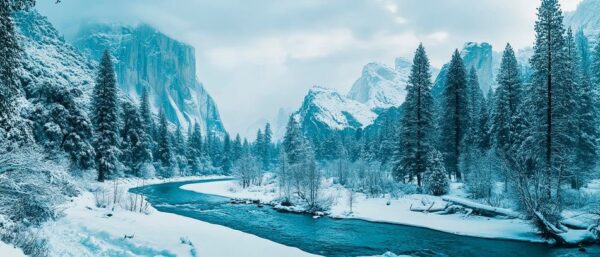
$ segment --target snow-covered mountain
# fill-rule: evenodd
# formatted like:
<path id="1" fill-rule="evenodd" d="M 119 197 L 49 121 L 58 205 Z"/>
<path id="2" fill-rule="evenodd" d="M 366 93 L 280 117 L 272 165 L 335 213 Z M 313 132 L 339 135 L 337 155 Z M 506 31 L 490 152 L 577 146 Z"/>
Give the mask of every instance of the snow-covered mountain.
<path id="1" fill-rule="evenodd" d="M 407 60 L 403 58 L 397 58 L 395 62 L 395 69 L 384 64 L 376 63 L 370 63 L 364 66 L 361 77 L 355 82 L 347 96 L 351 99 L 365 104 L 369 107 L 374 110 L 386 109 L 391 107 L 398 106 L 403 102 L 406 96 L 405 89 L 410 71 L 411 63 Z"/>
<path id="2" fill-rule="evenodd" d="M 51 84 L 55 86 L 67 87 L 79 91 L 77 99 L 82 108 L 86 107 L 89 102 L 96 68 L 95 64 L 66 42 L 64 39 L 48 20 L 36 11 L 29 12 L 19 12 L 14 15 L 14 19 L 17 31 L 20 37 L 19 44 L 23 50 L 21 83 L 29 97 L 45 84 Z"/>
<path id="3" fill-rule="evenodd" d="M 600 0 L 584 0 L 580 2 L 575 11 L 565 13 L 565 17 L 564 22 L 566 26 L 570 26 L 575 30 L 582 28 L 587 35 L 590 36 L 593 41 L 595 41 L 597 36 L 600 35 Z"/>
<path id="4" fill-rule="evenodd" d="M 334 131 L 348 129 L 355 129 L 362 128 L 372 123 L 378 115 L 367 105 L 344 96 L 334 90 L 318 86 L 315 86 L 309 90 L 308 94 L 304 98 L 302 105 L 298 111 L 294 114 L 296 118 L 305 132 L 312 136 L 317 134 L 321 134 L 321 131 Z"/>
<path id="5" fill-rule="evenodd" d="M 181 126 L 185 130 L 196 122 L 200 123 L 203 131 L 211 131 L 217 134 L 221 134 L 225 132 L 216 104 L 196 77 L 196 69 L 195 48 L 173 39 L 145 24 L 134 26 L 111 24 L 89 24 L 82 27 L 73 41 L 74 46 L 81 50 L 84 54 L 93 60 L 99 60 L 104 49 L 108 49 L 115 59 L 115 70 L 117 74 L 118 83 L 122 90 L 136 100 L 144 87 L 149 88 L 155 113 L 159 108 L 163 108 L 169 121 Z"/>
<path id="6" fill-rule="evenodd" d="M 495 84 L 494 66 L 494 53 L 490 44 L 485 42 L 481 43 L 467 42 L 463 47 L 460 53 L 463 58 L 467 71 L 469 71 L 473 66 L 477 72 L 480 86 L 484 94 Z M 432 92 L 434 96 L 439 96 L 443 89 L 447 73 L 448 66 L 446 63 L 441 69 L 435 80 Z"/>

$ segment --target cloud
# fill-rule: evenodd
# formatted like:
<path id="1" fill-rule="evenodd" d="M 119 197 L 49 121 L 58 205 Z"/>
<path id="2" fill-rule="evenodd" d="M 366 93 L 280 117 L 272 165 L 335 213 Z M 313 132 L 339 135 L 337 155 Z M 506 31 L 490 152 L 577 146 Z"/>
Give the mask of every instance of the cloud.
<path id="1" fill-rule="evenodd" d="M 227 130 L 253 137 L 256 121 L 273 118 L 280 107 L 296 109 L 310 86 L 317 84 L 335 88 L 345 94 L 360 75 L 364 64 L 375 61 L 392 65 L 395 56 L 411 57 L 418 43 L 423 42 L 433 65 L 440 66 L 449 59 L 454 48 L 460 48 L 467 41 L 486 41 L 499 49 L 509 42 L 518 48 L 530 45 L 534 40 L 533 25 L 539 0 L 355 0 L 291 0 L 283 1 L 261 0 L 229 0 L 223 1 L 201 0 L 180 0 L 176 1 L 158 0 L 105 0 L 101 1 L 69 0 L 56 5 L 51 1 L 38 1 L 38 7 L 68 38 L 76 32 L 79 24 L 93 20 L 130 23 L 143 22 L 148 23 L 167 34 L 196 47 L 198 76 L 216 100 Z M 560 0 L 564 6 L 572 9 L 580 0 Z"/>

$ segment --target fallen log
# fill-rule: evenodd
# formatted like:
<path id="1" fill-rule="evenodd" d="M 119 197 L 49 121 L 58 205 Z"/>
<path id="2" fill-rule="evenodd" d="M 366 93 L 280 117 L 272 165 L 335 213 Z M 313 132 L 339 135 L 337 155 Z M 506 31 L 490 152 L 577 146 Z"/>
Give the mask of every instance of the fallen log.
<path id="1" fill-rule="evenodd" d="M 560 229 L 555 226 L 546 219 L 543 214 L 538 211 L 535 211 L 534 214 L 540 226 L 541 232 L 545 235 L 550 237 L 555 240 L 557 244 L 562 245 L 568 245 L 567 241 L 561 234 L 565 233 L 566 231 Z"/>
<path id="2" fill-rule="evenodd" d="M 443 196 L 442 199 L 457 205 L 460 205 L 473 210 L 473 212 L 477 213 L 481 215 L 494 217 L 495 216 L 503 216 L 511 218 L 518 218 L 520 219 L 525 218 L 521 214 L 512 210 L 503 208 L 495 207 L 479 203 L 466 199 L 458 197 L 452 196 Z"/>
<path id="3" fill-rule="evenodd" d="M 411 211 L 420 212 L 424 212 L 428 213 L 439 212 L 446 210 L 447 206 L 447 203 L 441 204 L 443 205 L 437 205 L 436 207 L 436 202 L 432 202 L 431 204 L 427 205 L 422 205 L 414 206 L 411 204 L 409 208 Z"/>

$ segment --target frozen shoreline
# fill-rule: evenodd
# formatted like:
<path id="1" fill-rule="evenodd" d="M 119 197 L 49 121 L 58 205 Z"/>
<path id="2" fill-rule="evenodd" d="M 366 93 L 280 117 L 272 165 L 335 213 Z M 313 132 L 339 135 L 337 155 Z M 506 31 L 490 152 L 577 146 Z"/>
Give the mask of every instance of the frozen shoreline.
<path id="1" fill-rule="evenodd" d="M 349 194 L 347 190 L 338 186 L 324 189 L 324 193 L 336 199 L 332 204 L 329 216 L 333 218 L 346 218 L 359 219 L 368 221 L 420 227 L 459 235 L 493 239 L 503 239 L 540 243 L 547 242 L 537 234 L 532 226 L 528 222 L 517 219 L 499 219 L 476 216 L 465 217 L 460 214 L 441 215 L 410 211 L 411 204 L 418 204 L 422 201 L 442 202 L 441 198 L 428 195 L 407 195 L 398 199 L 376 198 L 366 198 L 364 194 L 355 193 L 352 212 L 350 211 L 348 198 Z M 233 181 L 220 181 L 216 182 L 197 184 L 188 184 L 181 187 L 181 189 L 239 199 L 258 200 L 263 203 L 269 203 L 278 197 L 273 184 L 262 187 L 253 187 L 243 190 Z"/>
<path id="2" fill-rule="evenodd" d="M 89 256 L 214 256 L 252 256 L 261 257 L 268 253 L 272 256 L 315 256 L 296 248 L 283 245 L 246 233 L 225 227 L 173 214 L 160 212 L 150 206 L 148 215 L 116 208 L 114 212 L 107 208 L 96 208 L 94 196 L 91 192 L 86 191 L 64 206 L 65 216 L 55 221 L 47 223 L 41 230 L 48 239 L 50 256 L 80 257 Z M 145 185 L 178 181 L 186 181 L 199 179 L 220 178 L 224 177 L 189 177 L 167 180 L 154 179 L 145 181 Z M 120 180 L 120 185 L 124 190 L 141 185 L 141 181 L 134 179 Z M 95 186 L 109 188 L 113 185 L 112 180 Z M 235 243 L 236 247 L 231 247 L 231 243 Z"/>

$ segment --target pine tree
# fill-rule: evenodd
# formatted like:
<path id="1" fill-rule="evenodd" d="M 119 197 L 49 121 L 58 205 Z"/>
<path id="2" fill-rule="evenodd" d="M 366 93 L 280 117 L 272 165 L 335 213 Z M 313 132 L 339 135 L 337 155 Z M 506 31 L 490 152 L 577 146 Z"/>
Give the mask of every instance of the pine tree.
<path id="1" fill-rule="evenodd" d="M 176 161 L 177 166 L 180 172 L 182 173 L 186 170 L 187 166 L 186 145 L 184 136 L 180 125 L 178 125 L 176 130 L 171 140 L 172 144 L 173 153 Z"/>
<path id="2" fill-rule="evenodd" d="M 254 156 L 258 158 L 261 158 L 263 152 L 264 142 L 264 137 L 261 129 L 258 129 L 256 136 L 256 139 L 255 139 L 253 152 Z"/>
<path id="3" fill-rule="evenodd" d="M 233 164 L 232 159 L 232 147 L 231 140 L 229 134 L 226 133 L 223 142 L 223 150 L 222 167 L 223 171 L 228 175 L 231 170 L 231 168 Z"/>
<path id="4" fill-rule="evenodd" d="M 590 47 L 588 38 L 585 35 L 583 30 L 579 29 L 575 35 L 575 39 L 577 51 L 580 62 L 579 66 L 581 71 L 581 76 L 588 79 L 591 79 L 592 55 L 590 52 Z"/>
<path id="5" fill-rule="evenodd" d="M 581 30 L 577 33 L 575 42 L 571 41 L 570 30 L 567 33 L 567 51 L 571 64 L 571 73 L 577 83 L 575 91 L 575 96 L 577 105 L 576 109 L 577 117 L 577 133 L 572 133 L 575 137 L 576 144 L 573 174 L 571 176 L 571 187 L 577 189 L 581 187 L 584 183 L 586 178 L 596 166 L 598 155 L 598 140 L 600 136 L 600 132 L 598 126 L 596 103 L 596 98 L 592 88 L 592 83 L 590 78 L 591 62 L 588 43 L 587 39 Z M 573 43 L 575 43 L 576 52 L 573 52 Z"/>
<path id="6" fill-rule="evenodd" d="M 152 146 L 154 145 L 156 134 L 155 124 L 153 119 L 150 105 L 149 92 L 147 87 L 143 87 L 140 102 L 140 111 L 139 111 L 146 134 L 150 137 Z"/>
<path id="7" fill-rule="evenodd" d="M 481 108 L 484 108 L 485 100 L 479 84 L 477 72 L 472 66 L 468 74 L 467 85 L 467 89 L 468 93 L 467 98 L 467 105 L 469 116 L 469 130 L 477 131 L 476 127 L 479 126 L 480 120 Z"/>
<path id="8" fill-rule="evenodd" d="M 18 70 L 19 62 L 20 48 L 17 41 L 14 25 L 11 16 L 11 2 L 7 1 L 0 1 L 0 53 L 2 53 L 2 57 L 0 59 L 0 129 L 8 131 L 11 127 L 11 121 L 15 111 L 15 106 L 16 104 L 14 100 L 18 92 L 18 74 L 15 72 Z"/>
<path id="9" fill-rule="evenodd" d="M 487 131 L 485 127 L 488 124 L 485 124 L 487 117 L 485 102 L 482 92 L 480 88 L 476 71 L 472 66 L 467 77 L 467 111 L 468 116 L 467 131 L 461 143 L 460 169 L 463 176 L 467 177 L 471 176 L 471 172 L 477 162 L 478 162 L 483 151 L 484 140 L 485 140 Z M 467 182 L 473 179 L 467 178 Z"/>
<path id="10" fill-rule="evenodd" d="M 111 176 L 117 170 L 119 150 L 117 147 L 119 145 L 118 128 L 118 105 L 116 80 L 110 55 L 106 50 L 101 60 L 97 78 L 93 93 L 93 120 L 95 127 L 95 134 L 96 160 L 98 172 L 98 181 L 103 182 L 106 178 Z"/>
<path id="11" fill-rule="evenodd" d="M 166 118 L 164 110 L 161 109 L 159 116 L 158 144 L 157 155 L 157 159 L 163 167 L 163 168 L 168 169 L 172 166 L 172 157 L 173 156 L 168 128 L 168 122 Z"/>
<path id="12" fill-rule="evenodd" d="M 443 158 L 440 152 L 436 150 L 433 150 L 428 153 L 426 157 L 427 164 L 426 169 L 424 175 L 424 184 L 426 192 L 437 196 L 445 194 L 449 191 L 449 183 L 443 163 Z"/>
<path id="13" fill-rule="evenodd" d="M 130 170 L 133 175 L 138 176 L 142 175 L 140 171 L 144 164 L 151 163 L 152 161 L 152 156 L 150 146 L 150 138 L 145 132 L 141 117 L 136 107 L 128 102 L 124 102 L 122 106 L 123 112 L 123 127 L 121 131 L 122 148 L 121 162 Z"/>
<path id="14" fill-rule="evenodd" d="M 497 79 L 498 86 L 496 90 L 495 99 L 492 115 L 492 140 L 496 150 L 500 157 L 510 167 L 514 167 L 515 155 L 520 145 L 520 141 L 517 141 L 516 135 L 521 133 L 516 125 L 516 121 L 519 110 L 522 103 L 522 86 L 520 68 L 511 45 L 507 44 L 503 53 L 500 69 Z"/>
<path id="15" fill-rule="evenodd" d="M 272 147 L 272 133 L 271 128 L 269 123 L 266 123 L 264 130 L 263 141 L 262 154 L 261 158 L 262 162 L 262 166 L 263 170 L 270 170 Z"/>
<path id="16" fill-rule="evenodd" d="M 190 135 L 188 136 L 187 153 L 188 166 L 192 174 L 196 174 L 200 173 L 201 169 L 203 166 L 202 159 L 204 154 L 203 149 L 202 137 L 200 127 L 198 123 L 195 123 L 192 131 Z"/>
<path id="17" fill-rule="evenodd" d="M 290 116 L 286 129 L 283 145 L 287 159 L 288 164 L 292 165 L 301 163 L 307 157 L 307 153 L 305 151 L 307 148 L 308 143 L 301 131 L 298 123 L 293 116 Z"/>
<path id="18" fill-rule="evenodd" d="M 590 77 L 592 81 L 594 88 L 596 97 L 600 95 L 600 37 L 599 35 L 597 41 L 596 39 L 596 44 L 592 53 L 590 68 L 591 69 L 591 73 Z"/>
<path id="19" fill-rule="evenodd" d="M 464 136 L 468 129 L 469 117 L 468 103 L 467 78 L 465 67 L 459 52 L 456 49 L 450 62 L 446 79 L 445 87 L 442 93 L 442 115 L 440 119 L 441 135 L 439 144 L 444 157 L 445 167 L 449 175 L 455 175 L 456 179 L 460 180 L 462 176 L 459 166 L 459 160 L 461 153 L 461 144 Z"/>
<path id="20" fill-rule="evenodd" d="M 532 75 L 532 88 L 527 108 L 530 112 L 529 118 L 531 125 L 528 132 L 528 140 L 523 148 L 524 154 L 532 160 L 536 160 L 534 169 L 545 169 L 544 174 L 539 182 L 546 198 L 544 201 L 550 201 L 552 185 L 551 180 L 556 177 L 554 164 L 556 152 L 556 118 L 559 114 L 556 109 L 562 81 L 565 73 L 565 45 L 562 13 L 556 0 L 544 0 L 538 10 L 538 19 L 535 24 L 536 40 L 534 47 L 534 54 L 531 59 L 531 65 L 534 71 Z"/>
<path id="21" fill-rule="evenodd" d="M 243 149 L 242 148 L 242 142 L 241 138 L 239 134 L 236 134 L 236 136 L 233 142 L 232 147 L 232 160 L 234 163 L 241 158 Z"/>
<path id="22" fill-rule="evenodd" d="M 400 131 L 399 135 L 401 152 L 397 155 L 393 171 L 394 176 L 397 181 L 403 181 L 406 174 L 411 178 L 416 177 L 418 186 L 422 187 L 422 176 L 427 167 L 427 156 L 433 148 L 432 141 L 432 136 L 434 128 L 433 119 L 433 98 L 431 94 L 431 76 L 429 60 L 424 48 L 421 43 L 415 53 L 409 78 L 409 82 L 406 87 L 407 95 L 404 105 L 404 115 L 401 120 Z"/>
<path id="23" fill-rule="evenodd" d="M 520 202 L 530 215 L 540 213 L 549 222 L 556 223 L 559 217 L 561 203 L 560 198 L 560 187 L 564 177 L 569 171 L 574 146 L 573 133 L 577 133 L 577 129 L 573 124 L 576 119 L 576 113 L 574 97 L 575 82 L 572 71 L 574 47 L 565 45 L 565 30 L 563 26 L 563 19 L 558 0 L 543 0 L 538 10 L 538 19 L 535 24 L 536 38 L 534 48 L 534 53 L 530 61 L 533 71 L 531 88 L 523 111 L 528 112 L 524 121 L 528 123 L 527 129 L 520 138 L 525 139 L 518 154 L 523 161 L 517 162 L 520 164 L 518 178 L 513 180 L 524 194 L 520 194 Z M 539 226 L 540 229 L 547 232 L 545 226 Z"/>
<path id="24" fill-rule="evenodd" d="M 578 98 L 579 88 L 581 85 L 581 74 L 579 65 L 580 61 L 571 28 L 568 28 L 565 40 L 565 50 L 563 64 L 563 69 L 558 78 L 561 83 L 557 85 L 555 105 L 553 116 L 555 126 L 553 131 L 555 140 L 553 152 L 553 159 L 551 164 L 554 168 L 557 175 L 557 190 L 560 190 L 560 185 L 564 177 L 576 175 L 574 159 L 577 142 L 581 135 L 579 131 L 578 122 L 579 115 Z M 557 192 L 556 198 L 560 201 L 559 192 Z"/>

